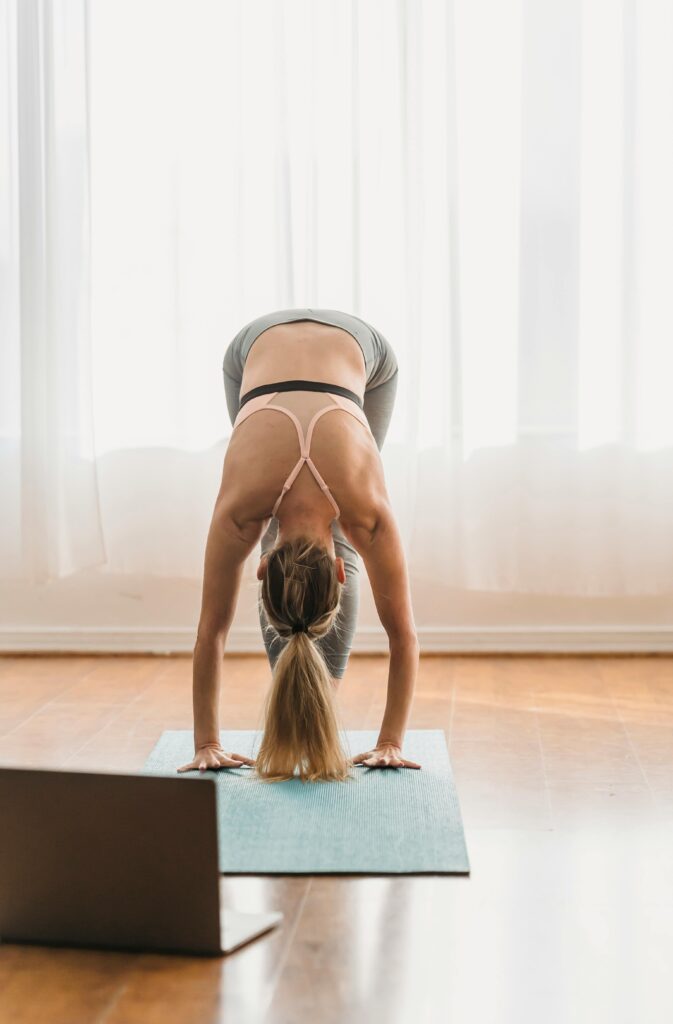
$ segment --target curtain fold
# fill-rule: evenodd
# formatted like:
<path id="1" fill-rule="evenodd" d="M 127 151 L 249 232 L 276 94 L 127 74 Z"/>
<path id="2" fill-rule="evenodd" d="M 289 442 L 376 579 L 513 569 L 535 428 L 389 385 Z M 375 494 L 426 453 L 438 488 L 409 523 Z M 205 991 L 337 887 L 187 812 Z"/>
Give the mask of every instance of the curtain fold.
<path id="1" fill-rule="evenodd" d="M 673 7 L 665 0 L 422 0 L 395 4 L 334 0 L 200 0 L 98 0 L 90 7 L 90 78 L 86 62 L 85 7 L 80 3 L 3 2 L 3 51 L 9 61 L 0 116 L 10 147 L 3 166 L 2 299 L 2 387 L 3 568 L 53 577 L 93 564 L 107 572 L 200 578 L 206 536 L 230 430 L 220 375 L 223 350 L 243 323 L 267 310 L 299 306 L 341 308 L 372 321 L 396 348 L 400 370 L 397 405 L 381 457 L 415 585 L 441 579 L 448 588 L 584 596 L 644 595 L 673 592 L 673 401 L 673 303 L 668 269 L 673 263 Z M 91 157 L 91 251 L 87 244 Z"/>
<path id="2" fill-rule="evenodd" d="M 0 297 L 2 332 L 0 351 L 0 462 L 3 514 L 0 518 L 0 562 L 2 575 L 40 583 L 106 562 L 94 448 L 90 335 L 89 156 L 86 9 L 83 0 L 14 0 L 1 3 L 2 105 L 2 232 L 0 236 Z"/>

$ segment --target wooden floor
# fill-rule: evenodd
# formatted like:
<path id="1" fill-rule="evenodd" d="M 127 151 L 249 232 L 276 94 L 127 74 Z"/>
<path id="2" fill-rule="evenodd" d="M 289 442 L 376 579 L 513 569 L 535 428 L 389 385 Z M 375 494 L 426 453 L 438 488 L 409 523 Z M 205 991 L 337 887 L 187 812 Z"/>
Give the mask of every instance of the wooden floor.
<path id="1" fill-rule="evenodd" d="M 215 1022 L 285 1024 L 432 1024 L 451 1021 L 460 1024 L 656 1024 L 673 1021 L 673 657 L 423 657 L 411 726 L 445 729 L 458 788 L 472 870 L 470 877 L 251 877 L 222 879 L 227 904 L 242 910 L 277 908 L 286 912 L 283 928 L 224 959 L 0 945 L 0 1024 L 211 1024 Z M 0 660 L 0 764 L 123 770 L 139 770 L 163 729 L 191 728 L 191 662 L 183 657 L 7 657 Z M 350 728 L 379 728 L 385 696 L 386 658 L 353 655 L 340 694 L 343 724 Z M 257 728 L 268 671 L 264 658 L 227 656 L 221 727 Z"/>

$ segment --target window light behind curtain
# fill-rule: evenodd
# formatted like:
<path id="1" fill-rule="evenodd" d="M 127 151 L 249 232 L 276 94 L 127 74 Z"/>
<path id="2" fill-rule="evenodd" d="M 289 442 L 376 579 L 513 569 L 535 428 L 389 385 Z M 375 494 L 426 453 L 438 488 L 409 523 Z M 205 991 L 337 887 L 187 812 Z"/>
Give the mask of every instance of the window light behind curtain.
<path id="1" fill-rule="evenodd" d="M 414 579 L 484 590 L 593 595 L 646 594 L 673 590 L 673 408 L 669 395 L 672 362 L 673 314 L 668 268 L 673 264 L 673 64 L 673 7 L 665 0 L 426 0 L 404 3 L 309 0 L 198 0 L 96 0 L 89 10 L 89 133 L 79 140 L 91 173 L 91 371 L 86 379 L 92 401 L 96 483 L 100 504 L 67 509 L 66 520 L 86 538 L 103 531 L 106 571 L 201 577 L 205 539 L 230 429 L 220 373 L 224 349 L 241 325 L 265 311 L 298 306 L 341 308 L 373 321 L 396 348 L 400 370 L 397 406 L 381 458 Z M 27 92 L 18 96 L 21 123 L 32 124 L 39 113 Z M 83 549 L 60 568 L 96 560 Z M 14 352 L 25 343 L 21 326 L 11 324 Z M 11 471 L 12 424 L 2 446 Z M 12 267 L 13 249 L 3 242 L 3 268 Z M 16 127 L 10 116 L 2 125 L 10 140 Z M 81 55 L 82 40 L 74 34 L 68 44 Z"/>

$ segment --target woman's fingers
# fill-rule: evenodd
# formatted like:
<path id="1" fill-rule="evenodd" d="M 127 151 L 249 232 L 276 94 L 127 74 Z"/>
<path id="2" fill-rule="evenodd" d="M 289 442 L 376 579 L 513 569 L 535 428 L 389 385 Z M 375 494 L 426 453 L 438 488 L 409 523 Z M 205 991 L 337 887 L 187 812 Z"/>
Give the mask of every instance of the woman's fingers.
<path id="1" fill-rule="evenodd" d="M 372 760 L 380 756 L 375 752 L 370 751 L 370 752 L 361 753 L 352 759 L 352 764 L 358 764 L 371 765 Z"/>
<path id="2" fill-rule="evenodd" d="M 230 756 L 223 752 L 213 749 L 208 753 L 200 754 L 191 762 L 178 768 L 177 772 L 183 772 L 197 769 L 201 772 L 208 770 L 216 770 L 222 767 L 240 767 L 244 765 L 254 766 L 255 761 L 245 756 L 233 753 Z"/>
<path id="3" fill-rule="evenodd" d="M 231 757 L 244 764 L 251 766 L 255 766 L 255 760 L 243 755 L 235 753 L 231 753 Z"/>
<path id="4" fill-rule="evenodd" d="M 363 764 L 369 766 L 374 766 L 379 763 L 380 753 L 376 751 L 369 751 L 358 755 L 352 759 L 352 764 Z"/>
<path id="5" fill-rule="evenodd" d="M 358 755 L 352 759 L 352 764 L 360 764 L 370 767 L 405 767 L 419 769 L 421 766 L 415 762 L 402 758 L 389 752 L 384 752 L 375 750 L 364 753 Z"/>

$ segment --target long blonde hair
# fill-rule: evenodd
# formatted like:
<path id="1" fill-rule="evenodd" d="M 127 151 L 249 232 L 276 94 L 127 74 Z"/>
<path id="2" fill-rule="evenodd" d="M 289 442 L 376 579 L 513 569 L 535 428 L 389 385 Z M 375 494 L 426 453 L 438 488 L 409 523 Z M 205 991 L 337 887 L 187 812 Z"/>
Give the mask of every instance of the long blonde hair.
<path id="1" fill-rule="evenodd" d="M 277 781 L 293 777 L 297 768 L 302 781 L 343 780 L 349 777 L 349 762 L 341 745 L 331 676 L 321 651 L 313 641 L 330 631 L 338 612 L 340 603 L 340 584 L 335 563 L 328 550 L 303 535 L 287 541 L 270 551 L 261 587 L 261 598 L 270 625 L 287 641 L 275 662 L 271 687 L 266 700 L 264 734 L 256 759 L 256 773 L 266 781 Z M 299 624 L 303 624 L 308 631 L 292 631 Z"/>

